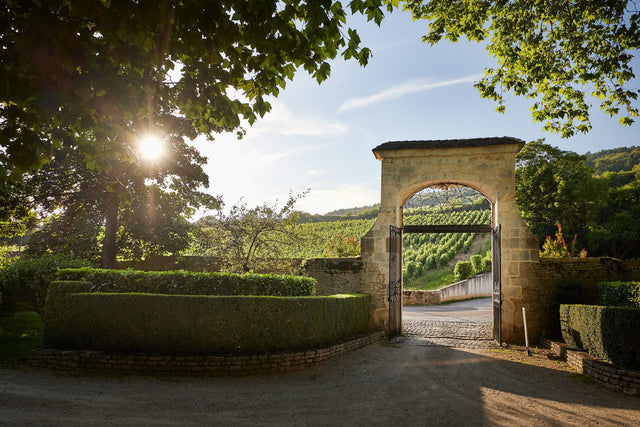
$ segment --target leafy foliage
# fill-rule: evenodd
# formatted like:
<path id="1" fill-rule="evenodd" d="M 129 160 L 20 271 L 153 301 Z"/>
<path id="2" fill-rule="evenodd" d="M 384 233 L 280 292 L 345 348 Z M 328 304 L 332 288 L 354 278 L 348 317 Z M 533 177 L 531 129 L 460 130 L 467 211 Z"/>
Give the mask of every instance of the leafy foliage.
<path id="1" fill-rule="evenodd" d="M 89 266 L 89 262 L 69 255 L 57 254 L 45 254 L 38 257 L 23 257 L 4 267 L 0 272 L 0 292 L 2 296 L 2 311 L 11 311 L 22 305 L 31 309 L 42 315 L 49 286 L 60 268 Z"/>
<path id="2" fill-rule="evenodd" d="M 527 144 L 516 156 L 516 200 L 522 218 L 529 228 L 543 241 L 545 237 L 553 234 L 557 224 L 561 223 L 569 235 L 577 235 L 579 241 L 585 241 L 588 228 L 595 222 L 600 202 L 605 195 L 606 189 L 604 183 L 593 178 L 591 169 L 585 165 L 584 157 L 572 152 L 564 151 L 546 144 L 541 139 Z"/>
<path id="3" fill-rule="evenodd" d="M 32 236 L 28 251 L 33 254 L 48 252 L 71 253 L 97 261 L 102 254 L 102 266 L 113 267 L 117 254 L 130 260 L 167 252 L 175 253 L 189 246 L 190 223 L 186 220 L 201 206 L 212 208 L 219 206 L 220 201 L 213 197 L 200 191 L 198 187 L 208 185 L 208 178 L 200 165 L 207 160 L 176 135 L 166 135 L 162 156 L 155 160 L 142 160 L 137 163 L 112 162 L 109 172 L 88 169 L 79 153 L 63 148 L 55 151 L 51 161 L 31 176 L 26 185 L 32 195 L 34 204 L 42 212 L 50 215 L 43 227 Z"/>
<path id="4" fill-rule="evenodd" d="M 169 295 L 130 293 L 98 293 L 82 292 L 77 282 L 56 282 L 53 289 L 54 293 L 47 301 L 44 342 L 46 347 L 99 350 L 122 353 L 138 352 L 168 354 L 245 354 L 304 350 L 345 340 L 366 331 L 369 317 L 369 296 L 360 294 L 307 297 Z"/>
<path id="5" fill-rule="evenodd" d="M 588 241 L 590 252 L 596 255 L 606 255 L 624 259 L 640 256 L 640 219 L 640 178 L 619 188 L 609 188 L 597 218 L 596 224 L 591 228 Z"/>
<path id="6" fill-rule="evenodd" d="M 275 259 L 283 258 L 287 247 L 295 245 L 303 237 L 296 231 L 297 216 L 293 214 L 293 208 L 298 199 L 307 193 L 303 193 L 296 196 L 290 195 L 289 200 L 282 208 L 265 203 L 253 208 L 248 208 L 245 202 L 241 202 L 233 206 L 228 215 L 220 211 L 217 216 L 208 221 L 210 225 L 199 229 L 195 235 L 196 243 L 195 254 L 218 258 L 222 260 L 225 270 L 236 272 L 249 272 L 260 268 L 263 263 L 269 264 Z"/>
<path id="7" fill-rule="evenodd" d="M 404 276 L 408 279 L 420 277 L 428 270 L 448 266 L 450 262 L 457 253 L 468 252 L 476 236 L 476 233 L 430 233 L 426 234 L 408 234 L 403 237 L 403 256 Z M 486 224 L 490 219 L 491 212 L 487 210 L 456 210 L 448 212 L 441 212 L 439 208 L 435 208 L 430 215 L 428 210 L 421 209 L 413 211 L 409 210 L 405 216 L 405 225 L 435 225 L 458 224 Z"/>
<path id="8" fill-rule="evenodd" d="M 631 171 L 636 165 L 640 164 L 640 147 L 633 146 L 631 147 L 620 147 L 612 149 L 597 151 L 599 152 L 593 153 L 589 152 L 585 154 L 587 165 L 593 168 L 597 174 L 601 174 L 608 172 L 612 172 Z"/>
<path id="9" fill-rule="evenodd" d="M 599 300 L 599 304 L 607 306 L 623 306 L 640 308 L 639 301 L 634 300 L 634 295 L 637 295 L 640 291 L 640 282 L 601 282 L 597 285 Z"/>
<path id="10" fill-rule="evenodd" d="M 58 279 L 70 281 L 86 281 L 92 285 L 87 290 L 95 292 L 130 292 L 164 294 L 195 295 L 260 295 L 283 296 L 309 296 L 315 294 L 315 280 L 307 277 L 267 274 L 203 273 L 180 271 L 147 272 L 132 270 L 112 270 L 88 268 L 62 269 L 55 275 Z"/>
<path id="11" fill-rule="evenodd" d="M 326 253 L 326 257 L 334 257 L 338 258 L 343 257 L 356 256 L 360 255 L 360 239 L 353 235 L 347 235 L 342 233 L 328 242 Z"/>
<path id="12" fill-rule="evenodd" d="M 476 85 L 482 97 L 498 102 L 497 112 L 504 112 L 504 93 L 508 92 L 534 100 L 531 110 L 534 121 L 544 123 L 544 129 L 569 137 L 578 132 L 587 133 L 591 128 L 589 95 L 599 100 L 601 109 L 612 116 L 619 115 L 622 125 L 630 125 L 638 115 L 637 97 L 638 91 L 627 87 L 634 75 L 631 65 L 632 52 L 640 47 L 640 15 L 634 1 L 617 0 L 604 3 L 590 0 L 523 0 L 501 1 L 403 0 L 403 7 L 411 12 L 414 18 L 429 21 L 429 30 L 422 40 L 433 45 L 445 39 L 455 43 L 462 37 L 485 44 L 487 51 L 496 59 L 497 67 L 486 69 L 484 76 Z"/>
<path id="13" fill-rule="evenodd" d="M 43 345 L 43 322 L 39 315 L 34 312 L 26 311 L 9 314 L 5 316 L 0 316 L 0 363 L 26 360 L 29 350 L 41 349 Z"/>
<path id="14" fill-rule="evenodd" d="M 455 264 L 454 271 L 454 277 L 456 281 L 460 281 L 471 277 L 474 273 L 474 269 L 472 263 L 469 261 L 461 261 Z"/>
<path id="15" fill-rule="evenodd" d="M 297 225 L 298 234 L 305 237 L 286 249 L 285 255 L 289 257 L 300 258 L 333 257 L 348 256 L 356 256 L 360 254 L 359 241 L 370 230 L 376 219 L 344 219 L 337 221 L 306 223 Z M 347 246 L 339 247 L 341 239 Z M 345 255 L 339 255 L 336 251 L 338 250 Z"/>
<path id="16" fill-rule="evenodd" d="M 222 131 L 237 131 L 242 134 L 241 119 L 252 123 L 271 109 L 265 96 L 277 94 L 301 67 L 321 83 L 330 75 L 330 61 L 340 54 L 346 59 L 353 58 L 363 65 L 367 63 L 371 51 L 361 47 L 358 33 L 345 26 L 347 13 L 340 2 L 318 2 L 265 0 L 257 2 L 222 1 L 205 3 L 193 0 L 154 2 L 39 0 L 8 0 L 0 10 L 0 23 L 4 30 L 0 39 L 0 138 L 0 184 L 7 179 L 18 183 L 22 174 L 47 162 L 52 150 L 62 146 L 79 149 L 88 168 L 104 170 L 110 161 L 135 159 L 133 138 L 166 122 L 178 122 L 185 126 L 184 135 L 197 133 L 209 136 Z M 356 2 L 350 4 L 352 13 L 362 13 L 379 24 L 383 15 L 379 2 Z"/>
<path id="17" fill-rule="evenodd" d="M 640 330 L 637 326 L 640 322 L 640 308 L 581 305 L 560 305 L 560 318 L 562 329 L 562 335 L 566 343 L 589 352 L 589 354 L 599 359 L 610 361 L 617 366 L 628 369 L 640 369 Z"/>
<path id="18" fill-rule="evenodd" d="M 553 240 L 550 236 L 547 236 L 539 255 L 541 256 L 539 257 L 554 258 L 575 257 L 586 258 L 587 254 L 586 249 L 578 250 L 576 246 L 576 241 L 577 235 L 574 236 L 570 246 L 567 246 L 562 233 L 562 228 L 561 224 L 557 224 L 558 229 Z"/>

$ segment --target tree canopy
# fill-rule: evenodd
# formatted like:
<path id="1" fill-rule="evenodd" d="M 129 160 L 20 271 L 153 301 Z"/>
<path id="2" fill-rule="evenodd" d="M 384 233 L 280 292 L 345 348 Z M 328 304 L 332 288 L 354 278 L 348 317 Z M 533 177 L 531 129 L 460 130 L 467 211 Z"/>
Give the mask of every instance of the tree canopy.
<path id="1" fill-rule="evenodd" d="M 233 206 L 228 214 L 220 211 L 216 217 L 203 218 L 199 221 L 202 226 L 195 233 L 195 254 L 215 258 L 221 262 L 223 269 L 234 272 L 246 272 L 271 269 L 278 260 L 284 258 L 285 251 L 293 246 L 302 242 L 305 238 L 298 227 L 298 216 L 293 209 L 296 202 L 301 198 L 305 196 L 307 192 L 295 196 L 290 194 L 288 201 L 280 208 L 275 204 L 271 205 L 267 203 L 256 207 L 250 208 L 242 201 Z"/>
<path id="2" fill-rule="evenodd" d="M 54 150 L 63 146 L 78 149 L 89 170 L 107 170 L 113 161 L 135 161 L 137 140 L 148 133 L 154 133 L 166 123 L 181 120 L 184 137 L 209 136 L 224 131 L 243 133 L 241 119 L 251 123 L 270 110 L 266 95 L 277 95 L 300 67 L 320 82 L 330 75 L 329 61 L 340 54 L 346 59 L 353 58 L 365 65 L 371 52 L 361 46 L 356 30 L 345 27 L 347 14 L 340 2 L 292 0 L 223 1 L 173 0 L 152 1 L 146 0 L 5 0 L 0 7 L 0 140 L 0 195 L 8 196 L 25 173 L 41 166 L 51 159 Z M 379 23 L 382 18 L 379 2 L 356 2 L 351 5 L 351 13 L 360 12 Z"/>
<path id="3" fill-rule="evenodd" d="M 404 9 L 410 11 L 415 20 L 426 20 L 430 26 L 422 41 L 434 44 L 446 39 L 455 43 L 462 37 L 485 44 L 487 50 L 497 61 L 496 67 L 486 69 L 484 76 L 476 85 L 482 97 L 496 101 L 500 112 L 505 111 L 504 94 L 508 92 L 534 100 L 531 109 L 534 121 L 544 123 L 544 129 L 569 137 L 578 132 L 586 133 L 591 129 L 590 114 L 590 100 L 598 100 L 601 109 L 612 116 L 619 115 L 621 124 L 630 125 L 638 115 L 638 88 L 629 88 L 628 84 L 635 76 L 631 66 L 632 52 L 640 47 L 640 15 L 635 1 L 629 0 L 596 1 L 592 0 L 514 0 L 504 1 L 482 0 L 467 1 L 447 0 L 401 0 Z"/>
<path id="4" fill-rule="evenodd" d="M 569 151 L 564 151 L 538 140 L 527 144 L 516 156 L 516 200 L 523 220 L 542 242 L 546 236 L 554 235 L 557 225 L 561 224 L 567 235 L 573 236 L 577 233 L 584 242 L 589 225 L 593 224 L 606 193 L 606 187 L 592 176 L 593 170 L 585 164 L 585 157 Z"/>

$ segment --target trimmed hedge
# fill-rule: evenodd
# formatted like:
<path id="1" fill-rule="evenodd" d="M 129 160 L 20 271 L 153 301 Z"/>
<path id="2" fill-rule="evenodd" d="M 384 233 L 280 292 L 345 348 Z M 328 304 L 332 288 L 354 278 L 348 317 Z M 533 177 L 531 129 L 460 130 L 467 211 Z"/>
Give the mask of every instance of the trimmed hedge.
<path id="1" fill-rule="evenodd" d="M 615 282 L 600 282 L 597 286 L 599 301 L 600 305 L 613 306 L 640 307 L 634 300 L 634 289 L 636 294 L 640 288 L 640 282 L 623 282 L 617 281 Z"/>
<path id="2" fill-rule="evenodd" d="M 0 287 L 1 301 L 0 308 L 2 312 L 14 311 L 19 308 L 30 308 L 42 316 L 49 287 L 60 268 L 81 267 L 90 265 L 89 261 L 76 258 L 72 256 L 63 254 L 45 254 L 35 257 L 21 257 L 0 270 Z"/>
<path id="3" fill-rule="evenodd" d="M 206 273 L 183 271 L 160 271 L 149 272 L 130 270 L 113 270 L 86 268 L 78 269 L 66 269 L 59 271 L 57 276 L 59 280 L 72 281 L 86 281 L 92 285 L 89 291 L 126 293 L 132 292 L 143 293 L 177 295 L 260 295 L 283 296 L 311 296 L 316 294 L 316 282 L 314 278 L 296 276 L 269 274 Z"/>
<path id="4" fill-rule="evenodd" d="M 294 351 L 323 346 L 351 338 L 367 331 L 369 312 L 369 296 L 360 294 L 313 297 L 223 296 L 202 296 L 120 293 L 85 293 L 91 285 L 81 282 L 53 282 L 47 301 L 44 336 L 45 348 L 100 350 L 114 352 L 138 352 L 168 354 L 241 354 Z"/>
<path id="5" fill-rule="evenodd" d="M 560 305 L 560 319 L 563 339 L 568 344 L 585 351 L 599 359 L 609 361 L 622 368 L 629 369 L 640 369 L 640 312 L 638 308 L 584 305 Z"/>

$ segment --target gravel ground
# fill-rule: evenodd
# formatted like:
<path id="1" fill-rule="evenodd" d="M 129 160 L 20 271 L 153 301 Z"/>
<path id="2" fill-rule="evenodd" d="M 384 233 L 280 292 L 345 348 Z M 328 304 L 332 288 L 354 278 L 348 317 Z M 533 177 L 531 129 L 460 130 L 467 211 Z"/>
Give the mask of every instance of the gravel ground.
<path id="1" fill-rule="evenodd" d="M 640 422 L 640 398 L 617 393 L 590 382 L 568 369 L 564 363 L 549 359 L 542 351 L 528 358 L 521 349 L 460 349 L 384 342 L 338 357 L 319 367 L 285 374 L 235 378 L 176 378 L 71 376 L 42 371 L 0 369 L 0 425 L 221 425 L 238 426 L 269 425 L 316 426 L 347 425 L 391 425 L 478 426 L 482 425 L 527 426 L 637 426 Z"/>
<path id="2" fill-rule="evenodd" d="M 382 342 L 338 357 L 319 367 L 283 374 L 233 378 L 132 377 L 72 376 L 31 369 L 0 369 L 0 425 L 113 425 L 334 426 L 342 425 L 447 426 L 640 426 L 640 397 L 621 394 L 607 389 L 576 373 L 563 362 L 550 358 L 545 350 L 535 349 L 528 357 L 521 347 L 495 348 L 490 337 L 490 325 L 476 318 L 458 319 L 452 323 L 443 312 L 438 320 L 427 320 L 424 313 L 405 315 L 405 336 L 391 342 Z"/>

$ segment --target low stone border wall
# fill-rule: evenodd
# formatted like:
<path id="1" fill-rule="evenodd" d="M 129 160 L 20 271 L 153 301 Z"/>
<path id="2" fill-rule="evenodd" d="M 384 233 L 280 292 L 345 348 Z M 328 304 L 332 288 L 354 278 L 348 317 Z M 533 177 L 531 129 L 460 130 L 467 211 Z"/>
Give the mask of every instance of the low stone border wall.
<path id="1" fill-rule="evenodd" d="M 47 349 L 30 351 L 27 362 L 33 367 L 60 370 L 76 373 L 100 373 L 135 375 L 201 375 L 224 376 L 262 374 L 283 372 L 315 366 L 341 354 L 366 346 L 381 340 L 383 332 L 376 332 L 353 340 L 325 348 L 292 353 L 283 353 L 248 355 L 229 355 L 209 356 L 187 355 L 131 354 L 106 353 L 101 351 L 86 351 Z"/>
<path id="2" fill-rule="evenodd" d="M 433 305 L 445 302 L 463 300 L 481 297 L 490 297 L 492 294 L 492 272 L 480 274 L 465 280 L 457 282 L 437 290 L 430 291 L 420 290 L 403 290 L 403 305 Z"/>
<path id="3" fill-rule="evenodd" d="M 580 373 L 588 376 L 607 387 L 631 395 L 640 396 L 640 372 L 636 371 L 621 369 L 599 360 L 585 352 L 576 349 L 566 344 L 543 338 L 542 345 L 556 355 L 563 359 Z"/>

